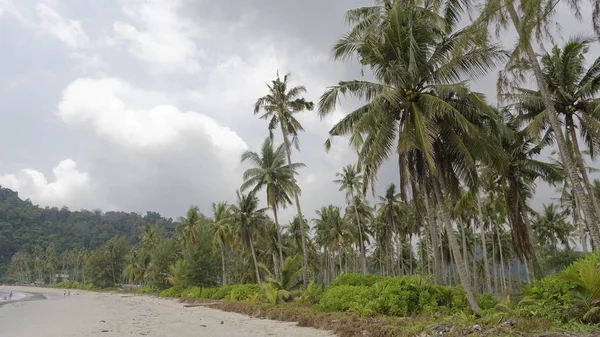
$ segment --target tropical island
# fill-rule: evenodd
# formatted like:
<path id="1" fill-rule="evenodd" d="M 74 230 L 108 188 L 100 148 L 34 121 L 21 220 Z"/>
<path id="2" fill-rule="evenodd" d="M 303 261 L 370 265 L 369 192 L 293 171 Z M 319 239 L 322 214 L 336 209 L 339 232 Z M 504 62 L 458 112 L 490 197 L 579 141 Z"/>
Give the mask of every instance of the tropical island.
<path id="1" fill-rule="evenodd" d="M 253 113 L 265 121 L 265 140 L 260 148 L 244 152 L 239 160 L 249 165 L 235 199 L 213 202 L 211 214 L 202 214 L 196 205 L 177 221 L 152 212 L 146 214 L 41 208 L 8 189 L 0 188 L 0 279 L 9 284 L 54 286 L 61 289 L 118 290 L 176 298 L 199 305 L 207 302 L 219 309 L 285 321 L 332 331 L 341 336 L 408 336 L 523 335 L 568 336 L 600 333 L 600 182 L 585 161 L 593 158 L 600 145 L 600 57 L 587 62 L 589 48 L 597 39 L 575 37 L 543 54 L 535 52 L 535 43 L 544 43 L 555 7 L 541 1 L 517 7 L 511 1 L 487 1 L 469 26 L 458 26 L 467 5 L 463 2 L 377 1 L 374 6 L 349 10 L 345 16 L 352 28 L 333 46 L 335 60 L 357 59 L 372 78 L 346 79 L 328 88 L 316 103 L 305 100 L 306 87 L 294 85 L 290 76 L 277 76 L 256 101 Z M 323 205 L 312 220 L 304 217 L 297 177 L 304 165 L 293 160 L 303 128 L 295 115 L 313 112 L 324 118 L 341 105 L 345 96 L 361 100 L 363 105 L 345 116 L 331 128 L 325 148 L 329 149 L 334 141 L 348 141 L 359 157 L 332 177 L 347 200 L 345 205 Z M 471 84 L 498 68 L 498 104 L 493 105 Z M 557 189 L 557 200 L 537 212 L 529 205 L 541 181 Z M 519 42 L 508 51 L 492 41 L 492 32 L 516 30 Z M 385 160 L 397 161 L 398 181 L 378 181 L 378 174 Z M 297 213 L 293 220 L 284 224 L 278 216 L 288 206 Z M 384 195 L 374 195 L 375 184 L 388 184 Z M 275 133 L 284 141 L 276 144 Z M 555 149 L 552 156 L 541 155 Z"/>

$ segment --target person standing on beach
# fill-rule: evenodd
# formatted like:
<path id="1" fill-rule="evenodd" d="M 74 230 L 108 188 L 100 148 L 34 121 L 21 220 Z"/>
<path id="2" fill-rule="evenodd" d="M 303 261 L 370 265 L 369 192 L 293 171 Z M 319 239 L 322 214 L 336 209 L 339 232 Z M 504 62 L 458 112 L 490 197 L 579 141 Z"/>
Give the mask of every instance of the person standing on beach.
<path id="1" fill-rule="evenodd" d="M 12 291 L 9 293 L 9 299 L 7 300 L 11 301 L 12 299 L 13 294 Z"/>

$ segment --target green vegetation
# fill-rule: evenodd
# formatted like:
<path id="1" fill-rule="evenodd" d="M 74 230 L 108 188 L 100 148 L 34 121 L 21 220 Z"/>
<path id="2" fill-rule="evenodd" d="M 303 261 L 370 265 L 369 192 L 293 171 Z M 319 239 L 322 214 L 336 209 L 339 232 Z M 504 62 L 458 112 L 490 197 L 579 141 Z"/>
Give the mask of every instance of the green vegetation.
<path id="1" fill-rule="evenodd" d="M 257 151 L 245 151 L 239 159 L 248 165 L 235 201 L 214 202 L 212 216 L 204 216 L 195 205 L 175 223 L 150 212 L 144 218 L 136 214 L 40 209 L 6 189 L 0 189 L 0 267 L 10 266 L 6 279 L 15 282 L 59 283 L 63 287 L 95 287 L 134 286 L 140 292 L 187 299 L 227 300 L 220 308 L 245 312 L 259 309 L 284 320 L 293 317 L 312 326 L 326 327 L 335 320 L 343 322 L 335 330 L 370 328 L 385 336 L 401 325 L 408 334 L 426 330 L 445 335 L 447 324 L 471 325 L 452 333 L 472 333 L 474 324 L 488 328 L 482 334 L 500 335 L 514 328 L 525 331 L 560 328 L 598 330 L 600 314 L 600 181 L 592 181 L 584 159 L 593 159 L 600 146 L 600 57 L 585 62 L 593 40 L 576 38 L 539 56 L 532 46 L 548 37 L 556 2 L 519 2 L 490 0 L 480 3 L 481 16 L 474 17 L 471 25 L 459 29 L 462 11 L 473 4 L 460 1 L 411 1 L 377 0 L 374 6 L 349 10 L 345 19 L 352 28 L 334 45 L 333 56 L 337 61 L 356 57 L 369 77 L 342 81 L 323 92 L 317 108 L 319 117 L 328 117 L 349 95 L 363 104 L 333 125 L 325 145 L 328 150 L 336 138 L 347 137 L 357 153 L 357 162 L 349 163 L 332 178 L 346 198 L 344 205 L 323 205 L 312 220 L 303 216 L 297 177 L 306 166 L 292 161 L 294 146 L 297 150 L 302 126 L 295 115 L 316 108 L 303 98 L 307 88 L 290 86 L 288 75 L 274 79 L 254 105 L 254 112 L 267 121 L 268 136 Z M 472 82 L 485 76 L 503 65 L 498 80 L 500 106 L 491 106 L 484 95 L 472 90 Z M 556 187 L 561 198 L 538 213 L 529 206 L 540 181 Z M 391 159 L 399 173 L 397 184 L 388 181 L 384 195 L 374 196 L 379 171 Z M 490 28 L 500 31 L 510 27 L 517 32 L 518 41 L 509 52 L 491 41 Z M 280 218 L 282 209 L 294 205 L 296 216 L 286 224 Z M 558 151 L 549 163 L 540 154 L 555 144 Z M 524 89 L 523 78 L 534 78 L 538 88 Z M 282 144 L 277 143 L 273 130 L 280 128 Z M 424 325 L 432 321 L 440 322 L 435 329 Z M 578 1 L 570 1 L 569 8 L 578 9 Z M 400 318 L 411 317 L 412 324 L 403 323 Z"/>

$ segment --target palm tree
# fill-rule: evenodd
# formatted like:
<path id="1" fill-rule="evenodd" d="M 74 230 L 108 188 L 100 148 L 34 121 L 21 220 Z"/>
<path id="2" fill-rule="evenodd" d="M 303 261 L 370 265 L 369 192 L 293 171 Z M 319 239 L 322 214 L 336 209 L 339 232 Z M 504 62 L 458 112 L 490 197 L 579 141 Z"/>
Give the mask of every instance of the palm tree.
<path id="1" fill-rule="evenodd" d="M 471 182 L 477 178 L 474 153 L 483 156 L 492 154 L 485 138 L 479 135 L 477 124 L 493 112 L 485 103 L 483 95 L 471 92 L 464 81 L 484 75 L 502 59 L 503 55 L 496 46 L 478 46 L 475 39 L 468 39 L 466 31 L 454 31 L 452 22 L 436 14 L 430 3 L 393 4 L 386 13 L 387 18 L 383 27 L 371 29 L 359 39 L 342 39 L 336 47 L 334 58 L 344 58 L 356 54 L 363 65 L 368 66 L 377 80 L 373 82 L 358 80 L 342 82 L 326 91 L 320 99 L 319 112 L 322 117 L 333 111 L 341 95 L 350 94 L 360 99 L 366 99 L 367 104 L 351 112 L 330 130 L 330 137 L 350 135 L 352 144 L 359 150 L 359 160 L 363 168 L 364 182 L 372 183 L 379 168 L 394 150 L 398 153 L 401 196 L 407 187 L 416 192 L 418 184 L 436 199 L 435 205 L 441 209 L 440 215 L 447 230 L 463 287 L 473 311 L 479 312 L 470 284 L 456 237 L 451 229 L 452 223 L 446 203 L 449 199 L 444 195 L 456 190 L 459 178 Z"/>
<path id="2" fill-rule="evenodd" d="M 400 200 L 400 194 L 396 192 L 396 184 L 390 184 L 387 189 L 384 196 L 379 196 L 380 203 L 379 204 L 379 211 L 381 216 L 389 226 L 393 233 L 395 233 L 398 241 L 398 249 L 399 259 L 401 262 L 401 255 L 402 251 L 401 249 L 402 243 L 401 239 L 403 235 L 403 231 L 401 227 L 400 219 L 403 213 L 402 204 Z M 399 272 L 402 273 L 402 267 Z M 393 264 L 392 266 L 392 274 L 393 272 Z"/>
<path id="3" fill-rule="evenodd" d="M 513 59 L 505 66 L 509 72 L 517 71 L 518 78 L 524 78 L 521 73 L 525 70 L 532 72 L 536 80 L 542 105 L 545 109 L 548 122 L 554 133 L 561 160 L 565 165 L 565 172 L 583 212 L 594 241 L 600 242 L 600 217 L 596 212 L 591 199 L 582 186 L 576 163 L 571 156 L 565 135 L 562 131 L 561 122 L 553 97 L 550 81 L 545 75 L 533 45 L 536 39 L 541 43 L 549 36 L 554 23 L 552 19 L 556 14 L 556 3 L 549 1 L 527 2 L 523 1 L 515 3 L 511 0 L 487 0 L 481 10 L 481 14 L 472 26 L 473 32 L 486 31 L 488 27 L 494 26 L 497 32 L 511 26 L 518 32 L 518 41 L 515 49 L 511 54 Z M 600 32 L 600 4 L 597 0 L 593 0 L 594 6 L 593 21 L 596 32 Z M 581 18 L 581 1 L 571 1 L 568 6 L 575 12 L 576 17 Z M 498 83 L 507 83 L 509 79 L 502 77 Z M 524 68 L 523 58 L 528 62 Z"/>
<path id="4" fill-rule="evenodd" d="M 196 243 L 198 238 L 198 226 L 200 226 L 202 218 L 200 214 L 198 206 L 191 206 L 188 210 L 186 217 L 180 219 L 180 223 L 179 228 L 182 236 L 186 245 L 192 245 Z"/>
<path id="5" fill-rule="evenodd" d="M 288 226 L 288 232 L 292 239 L 295 244 L 296 249 L 293 255 L 302 253 L 302 238 L 306 236 L 306 232 L 307 234 L 310 230 L 310 226 L 306 220 L 300 221 L 296 215 Z"/>
<path id="6" fill-rule="evenodd" d="M 600 101 L 597 97 L 600 92 L 600 56 L 596 59 L 588 69 L 585 68 L 585 55 L 589 49 L 590 41 L 579 38 L 569 40 L 562 49 L 556 46 L 552 49 L 551 53 L 544 55 L 541 60 L 544 76 L 548 83 L 555 109 L 561 119 L 561 123 L 564 127 L 564 132 L 572 156 L 577 165 L 585 187 L 596 213 L 600 215 L 600 209 L 585 167 L 577 136 L 576 129 L 580 129 L 580 134 L 585 141 L 593 159 L 596 150 L 600 145 Z M 547 126 L 548 114 L 543 104 L 540 92 L 517 87 L 514 94 L 507 94 L 510 99 L 518 101 L 513 105 L 523 114 L 523 119 L 530 122 L 528 127 L 532 133 L 538 137 L 543 129 L 548 129 L 547 132 L 554 132 Z"/>
<path id="7" fill-rule="evenodd" d="M 514 132 L 508 136 L 501 138 L 502 148 L 506 155 L 503 161 L 497 161 L 487 168 L 486 174 L 490 175 L 490 179 L 495 181 L 496 189 L 490 189 L 491 199 L 495 199 L 495 191 L 502 191 L 504 195 L 506 211 L 511 229 L 512 240 L 515 253 L 521 260 L 528 259 L 537 262 L 534 246 L 535 241 L 532 228 L 529 222 L 527 200 L 533 197 L 536 182 L 539 178 L 550 182 L 559 180 L 562 176 L 560 170 L 556 165 L 532 159 L 541 152 L 541 147 L 534 145 L 533 141 L 527 132 L 516 128 L 516 120 L 505 111 L 506 126 Z"/>
<path id="8" fill-rule="evenodd" d="M 260 153 L 249 151 L 244 152 L 241 157 L 242 162 L 249 161 L 255 166 L 245 171 L 243 176 L 244 180 L 241 189 L 243 191 L 252 188 L 253 193 L 265 188 L 267 196 L 267 203 L 271 208 L 273 212 L 278 234 L 278 246 L 280 266 L 283 264 L 283 253 L 278 215 L 277 211 L 279 206 L 285 206 L 292 203 L 290 195 L 294 194 L 299 194 L 300 191 L 293 177 L 297 169 L 306 165 L 299 163 L 286 164 L 285 150 L 283 144 L 274 149 L 272 139 L 268 138 L 262 144 Z"/>
<path id="9" fill-rule="evenodd" d="M 567 222 L 567 213 L 564 211 L 559 211 L 554 204 L 549 204 L 547 205 L 543 205 L 543 210 L 541 214 L 536 214 L 533 223 L 533 227 L 537 240 L 542 246 L 550 247 L 555 250 L 560 242 L 566 249 L 570 249 L 571 235 L 573 231 L 573 227 Z"/>
<path id="10" fill-rule="evenodd" d="M 233 218 L 237 227 L 237 233 L 243 246 L 248 247 L 251 253 L 256 274 L 257 284 L 262 285 L 256 254 L 253 242 L 254 233 L 260 223 L 264 220 L 266 208 L 258 208 L 258 199 L 252 191 L 246 195 L 237 191 L 237 204 L 232 206 Z"/>
<path id="11" fill-rule="evenodd" d="M 258 114 L 262 109 L 264 113 L 260 118 L 269 120 L 269 130 L 271 139 L 273 135 L 272 131 L 278 127 L 281 129 L 282 134 L 287 157 L 288 165 L 292 166 L 291 155 L 291 145 L 294 144 L 299 149 L 298 132 L 303 130 L 302 126 L 293 115 L 306 110 L 312 111 L 314 104 L 299 96 L 306 92 L 306 88 L 302 86 L 293 87 L 288 89 L 288 83 L 289 75 L 285 75 L 282 81 L 278 72 L 276 80 L 273 80 L 271 85 L 267 85 L 270 93 L 258 99 L 254 107 L 254 114 Z M 308 281 L 308 253 L 306 245 L 307 238 L 305 236 L 302 241 L 303 259 L 303 276 L 304 286 L 306 286 Z M 293 192 L 294 196 L 298 219 L 304 219 L 301 209 L 298 192 Z M 292 181 L 295 185 L 295 178 L 292 174 Z"/>
<path id="12" fill-rule="evenodd" d="M 223 285 L 227 284 L 225 261 L 225 248 L 232 245 L 232 227 L 234 220 L 231 210 L 231 206 L 226 202 L 220 202 L 218 203 L 213 203 L 212 205 L 214 232 L 213 241 L 213 245 L 220 248 L 221 253 L 222 271 L 222 283 Z"/>
<path id="13" fill-rule="evenodd" d="M 352 240 L 352 234 L 346 223 L 343 219 L 340 208 L 329 204 L 327 207 L 321 207 L 321 209 L 316 212 L 317 218 L 312 220 L 315 224 L 316 240 L 325 250 L 325 255 L 327 255 L 330 251 L 332 255 L 331 261 L 332 277 L 335 277 L 335 253 L 337 252 L 340 257 L 343 248 L 347 243 Z"/>
<path id="14" fill-rule="evenodd" d="M 353 224 L 353 232 L 355 237 L 358 241 L 359 250 L 361 253 L 362 269 L 363 273 L 366 273 L 366 244 L 370 243 L 369 237 L 370 235 L 369 224 L 372 219 L 373 211 L 372 207 L 360 196 L 356 194 L 347 207 L 345 213 L 349 218 L 347 222 Z"/>
<path id="15" fill-rule="evenodd" d="M 333 182 L 340 185 L 339 191 L 346 191 L 346 200 L 349 205 L 356 200 L 356 191 L 362 189 L 362 176 L 360 173 L 360 168 L 356 165 L 350 164 L 343 168 L 341 173 L 336 173 L 336 177 L 339 177 Z M 358 228 L 360 250 L 361 256 L 361 265 L 363 274 L 366 274 L 367 270 L 366 263 L 366 254 L 364 244 L 366 238 L 363 237 L 363 231 L 359 213 L 356 211 L 360 208 L 356 207 L 351 209 L 354 213 L 356 224 Z"/>

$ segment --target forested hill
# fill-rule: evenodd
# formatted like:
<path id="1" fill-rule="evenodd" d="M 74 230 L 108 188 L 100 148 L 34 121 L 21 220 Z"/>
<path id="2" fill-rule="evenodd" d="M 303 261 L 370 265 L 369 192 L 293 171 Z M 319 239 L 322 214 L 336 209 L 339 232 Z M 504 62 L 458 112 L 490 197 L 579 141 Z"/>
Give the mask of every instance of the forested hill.
<path id="1" fill-rule="evenodd" d="M 17 193 L 9 189 L 0 187 L 0 281 L 5 276 L 11 256 L 21 249 L 33 250 L 36 245 L 44 248 L 52 243 L 58 253 L 68 249 L 81 248 L 95 249 L 116 235 L 124 236 L 132 244 L 136 242 L 145 225 L 160 223 L 169 236 L 174 232 L 175 224 L 173 220 L 164 218 L 157 212 L 148 212 L 143 216 L 136 213 L 91 211 L 87 210 L 71 211 L 67 208 L 42 208 L 33 204 L 28 200 L 21 200 Z"/>

